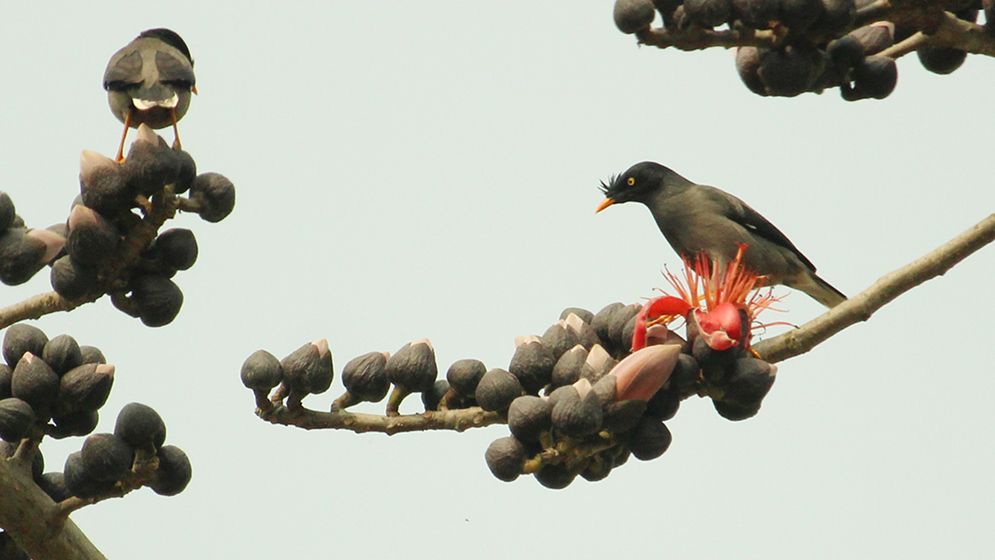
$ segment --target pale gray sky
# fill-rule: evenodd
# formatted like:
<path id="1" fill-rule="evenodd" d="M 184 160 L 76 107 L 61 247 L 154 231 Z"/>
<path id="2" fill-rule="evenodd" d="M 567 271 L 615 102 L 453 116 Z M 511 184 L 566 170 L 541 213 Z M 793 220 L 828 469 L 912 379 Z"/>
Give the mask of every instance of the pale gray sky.
<path id="1" fill-rule="evenodd" d="M 899 61 L 899 87 L 888 100 L 845 103 L 835 91 L 791 99 L 760 99 L 740 85 L 730 52 L 683 53 L 639 47 L 612 24 L 611 2 L 369 2 L 301 3 L 279 9 L 269 3 L 176 1 L 155 8 L 133 3 L 9 3 L 0 22 L 5 97 L 0 107 L 0 184 L 32 227 L 62 221 L 77 190 L 78 152 L 86 148 L 113 155 L 121 126 L 108 110 L 100 79 L 109 56 L 145 28 L 167 26 L 184 36 L 194 55 L 200 93 L 180 127 L 184 144 L 202 170 L 225 173 L 239 189 L 235 214 L 216 226 L 184 215 L 174 225 L 194 229 L 202 250 L 196 267 L 176 277 L 187 298 L 178 320 L 163 329 L 147 329 L 102 301 L 37 323 L 52 336 L 64 332 L 102 348 L 119 373 L 98 430 L 111 431 L 117 410 L 132 400 L 155 406 L 167 422 L 168 441 L 188 451 L 195 475 L 186 492 L 168 499 L 143 490 L 72 515 L 96 545 L 112 558 L 432 557 L 456 553 L 480 558 L 596 558 L 636 554 L 688 558 L 980 558 L 993 547 L 995 342 L 990 325 L 995 254 L 990 247 L 804 356 L 784 363 L 759 416 L 741 423 L 724 421 L 705 400 L 688 400 L 670 423 L 675 442 L 664 456 L 647 464 L 632 460 L 599 484 L 579 480 L 564 491 L 548 491 L 529 477 L 507 485 L 492 478 L 483 461 L 484 448 L 507 428 L 388 437 L 270 426 L 258 420 L 237 372 L 245 356 L 262 347 L 282 356 L 307 341 L 327 336 L 338 368 L 359 352 L 395 349 L 414 337 L 431 337 L 443 371 L 455 358 L 478 357 L 491 367 L 507 366 L 515 335 L 541 333 L 567 305 L 597 309 L 612 301 L 636 302 L 662 284 L 661 268 L 679 264 L 644 208 L 627 204 L 594 216 L 598 181 L 643 159 L 659 160 L 694 180 L 723 187 L 746 200 L 786 232 L 831 283 L 850 295 L 955 235 L 995 210 L 991 171 L 993 60 L 974 57 L 950 77 L 927 74 L 913 57 Z M 783 320 L 802 323 L 822 311 L 803 294 L 791 294 Z M 2 289 L 7 303 L 50 288 L 45 273 L 23 287 Z M 43 443 L 51 471 L 83 440 Z M 337 379 L 331 392 L 304 401 L 324 410 L 342 387 Z"/>

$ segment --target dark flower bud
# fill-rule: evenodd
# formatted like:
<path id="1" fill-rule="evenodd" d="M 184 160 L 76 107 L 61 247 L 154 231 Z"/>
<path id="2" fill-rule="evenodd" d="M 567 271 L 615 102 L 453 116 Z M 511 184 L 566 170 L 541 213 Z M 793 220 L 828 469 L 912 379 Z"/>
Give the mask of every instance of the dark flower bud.
<path id="1" fill-rule="evenodd" d="M 762 360 L 754 358 L 741 358 L 735 362 L 731 373 L 723 387 L 724 391 L 723 401 L 733 401 L 745 405 L 759 405 L 774 383 L 776 372 L 776 367 Z"/>
<path id="2" fill-rule="evenodd" d="M 681 401 L 681 395 L 675 388 L 671 387 L 666 389 L 662 389 L 656 392 L 653 396 L 647 403 L 646 414 L 650 415 L 662 421 L 669 420 L 675 416 L 679 408 Z"/>
<path id="3" fill-rule="evenodd" d="M 601 453 L 592 456 L 582 472 L 580 474 L 581 477 L 590 482 L 596 482 L 605 479 L 610 473 L 613 467 L 613 462 L 610 456 L 605 453 Z"/>
<path id="4" fill-rule="evenodd" d="M 608 373 L 592 385 L 592 391 L 596 396 L 602 408 L 615 401 L 616 401 L 616 388 L 618 384 L 618 379 L 614 374 Z M 625 400 L 624 398 L 619 400 Z"/>
<path id="5" fill-rule="evenodd" d="M 654 7 L 656 8 L 663 17 L 669 28 L 672 18 L 677 8 L 682 6 L 681 0 L 653 0 Z"/>
<path id="6" fill-rule="evenodd" d="M 947 47 L 933 47 L 923 46 L 916 51 L 920 62 L 924 68 L 931 72 L 943 75 L 952 73 L 960 67 L 966 59 L 967 55 L 966 51 Z"/>
<path id="7" fill-rule="evenodd" d="M 868 98 L 883 99 L 890 95 L 897 83 L 897 67 L 893 58 L 881 56 L 867 56 L 863 62 L 855 67 L 853 73 L 853 85 L 845 84 L 841 85 L 841 94 L 844 99 L 851 101 Z"/>
<path id="8" fill-rule="evenodd" d="M 505 370 L 496 368 L 487 371 L 481 379 L 475 391 L 475 399 L 480 407 L 488 411 L 502 411 L 507 409 L 513 400 L 525 392 L 516 376 Z"/>
<path id="9" fill-rule="evenodd" d="M 633 455 L 638 459 L 645 461 L 654 459 L 662 455 L 668 448 L 672 440 L 672 435 L 664 423 L 658 419 L 651 416 L 645 416 L 631 433 L 629 441 L 629 447 Z"/>
<path id="10" fill-rule="evenodd" d="M 64 474 L 61 472 L 49 472 L 43 474 L 36 482 L 41 489 L 56 503 L 60 502 L 72 496 L 65 484 Z M 0 558 L 6 558 L 1 553 Z"/>
<path id="11" fill-rule="evenodd" d="M 59 382 L 59 392 L 56 404 L 56 413 L 61 416 L 75 412 L 90 411 L 96 411 L 105 404 L 113 384 L 115 369 L 113 365 L 90 363 L 86 363 L 70 370 L 62 376 Z"/>
<path id="12" fill-rule="evenodd" d="M 442 399 L 448 392 L 450 388 L 448 381 L 442 379 L 436 381 L 431 388 L 421 393 L 421 397 L 423 405 L 426 411 L 435 411 L 439 409 L 439 405 Z"/>
<path id="13" fill-rule="evenodd" d="M 17 323 L 7 328 L 2 345 L 2 351 L 5 362 L 12 367 L 16 366 L 25 353 L 29 353 L 39 356 L 43 355 L 45 346 L 48 342 L 48 338 L 42 330 L 32 325 L 24 323 Z"/>
<path id="14" fill-rule="evenodd" d="M 95 481 L 118 481 L 131 469 L 134 459 L 134 450 L 124 441 L 120 437 L 106 433 L 89 435 L 84 442 L 81 451 L 81 456 L 83 468 Z"/>
<path id="15" fill-rule="evenodd" d="M 609 347 L 614 348 L 617 353 L 628 353 L 631 347 L 631 335 L 628 339 L 624 339 L 623 332 L 627 323 L 640 312 L 643 306 L 636 304 L 630 304 L 619 309 L 612 315 L 609 331 Z"/>
<path id="16" fill-rule="evenodd" d="M 9 285 L 20 285 L 32 278 L 46 263 L 45 257 L 49 253 L 49 248 L 45 241 L 19 228 L 11 228 L 0 233 L 0 282 Z"/>
<path id="17" fill-rule="evenodd" d="M 593 434 L 600 430 L 603 422 L 603 414 L 601 404 L 595 393 L 589 391 L 583 398 L 578 392 L 575 396 L 568 393 L 556 401 L 551 414 L 553 427 L 559 432 L 572 437 L 582 437 Z"/>
<path id="18" fill-rule="evenodd" d="M 203 220 L 214 223 L 221 221 L 231 213 L 235 204 L 235 187 L 225 176 L 215 173 L 205 173 L 197 176 L 192 185 L 190 197 L 201 205 L 199 213 Z"/>
<path id="19" fill-rule="evenodd" d="M 101 350 L 93 346 L 83 345 L 80 348 L 82 360 L 82 364 L 95 363 L 104 364 L 107 362 Z"/>
<path id="20" fill-rule="evenodd" d="M 319 394 L 325 392 L 330 386 L 333 379 L 333 369 L 332 358 L 326 339 L 321 339 L 304 345 L 287 356 L 281 362 L 284 379 L 290 388 L 304 394 Z"/>
<path id="21" fill-rule="evenodd" d="M 149 485 L 158 495 L 172 496 L 182 492 L 188 484 L 192 476 L 192 467 L 186 454 L 178 447 L 171 445 L 167 445 L 160 448 L 157 454 L 159 463 L 155 478 Z"/>
<path id="22" fill-rule="evenodd" d="M 67 236 L 47 228 L 45 229 L 30 229 L 24 234 L 27 238 L 42 242 L 45 246 L 45 251 L 39 260 L 41 263 L 48 264 L 55 260 L 56 257 L 64 253 L 65 246 L 67 242 Z M 69 226 L 65 226 L 67 232 Z"/>
<path id="23" fill-rule="evenodd" d="M 562 311 L 559 317 L 560 320 L 566 320 L 568 316 L 572 314 L 576 315 L 584 322 L 590 324 L 593 320 L 594 314 L 590 311 L 582 308 L 574 307 L 568 307 Z"/>
<path id="24" fill-rule="evenodd" d="M 591 326 L 595 331 L 600 340 L 602 345 L 609 344 L 610 337 L 609 335 L 612 322 L 612 318 L 615 312 L 625 307 L 621 302 L 615 302 L 607 305 L 597 312 L 591 322 Z"/>
<path id="25" fill-rule="evenodd" d="M 507 436 L 493 441 L 488 447 L 485 453 L 485 459 L 489 469 L 497 479 L 507 482 L 517 479 L 522 472 L 523 464 L 526 458 L 526 449 L 523 443 L 513 436 Z"/>
<path id="26" fill-rule="evenodd" d="M 555 362 L 552 353 L 544 346 L 539 338 L 532 336 L 521 340 L 509 365 L 508 370 L 517 377 L 525 390 L 530 393 L 535 394 L 549 383 Z"/>
<path id="27" fill-rule="evenodd" d="M 132 402 L 122 408 L 118 415 L 115 423 L 114 434 L 136 449 L 159 449 L 165 441 L 166 433 L 166 427 L 160 415 L 153 409 L 147 405 Z"/>
<path id="28" fill-rule="evenodd" d="M 428 339 L 422 339 L 405 345 L 389 358 L 386 363 L 386 374 L 388 379 L 396 385 L 405 387 L 412 391 L 423 391 L 431 388 L 435 381 L 438 373 L 434 350 Z"/>
<path id="29" fill-rule="evenodd" d="M 240 377 L 244 386 L 253 390 L 268 391 L 277 386 L 283 379 L 283 372 L 280 360 L 270 353 L 264 350 L 258 350 L 252 354 L 244 361 L 240 371 Z"/>
<path id="30" fill-rule="evenodd" d="M 466 397 L 473 397 L 480 381 L 486 372 L 486 367 L 480 360 L 474 359 L 460 359 L 453 363 L 447 371 L 446 376 L 451 388 L 455 390 L 459 395 Z"/>
<path id="31" fill-rule="evenodd" d="M 545 465 L 538 470 L 534 475 L 537 481 L 546 488 L 557 490 L 566 488 L 576 478 L 576 474 L 572 472 L 564 465 L 552 464 Z"/>
<path id="32" fill-rule="evenodd" d="M 139 317 L 143 324 L 150 327 L 159 327 L 167 325 L 173 321 L 178 314 L 183 304 L 183 294 L 180 288 L 168 278 L 156 275 L 143 275 L 131 279 L 130 286 L 133 299 L 137 307 Z"/>
<path id="33" fill-rule="evenodd" d="M 831 62 L 837 67 L 845 69 L 850 69 L 861 63 L 865 56 L 863 46 L 856 38 L 851 35 L 847 35 L 830 42 L 827 47 L 827 53 Z"/>
<path id="34" fill-rule="evenodd" d="M 779 1 L 769 0 L 732 0 L 733 11 L 742 22 L 747 26 L 756 29 L 768 29 L 772 21 L 779 20 L 781 3 Z"/>
<path id="35" fill-rule="evenodd" d="M 651 25 L 655 17 L 655 9 L 652 0 L 616 0 L 614 6 L 613 14 L 615 23 L 619 30 L 627 34 L 632 34 L 647 28 Z"/>
<path id="36" fill-rule="evenodd" d="M 105 215 L 112 215 L 131 206 L 134 195 L 128 185 L 121 165 L 113 160 L 93 151 L 84 150 L 80 157 L 80 170 L 81 202 L 90 208 Z"/>
<path id="37" fill-rule="evenodd" d="M 856 39 L 862 45 L 865 55 L 873 55 L 893 45 L 895 32 L 894 24 L 886 21 L 879 21 L 859 28 L 852 31 L 847 35 Z"/>
<path id="38" fill-rule="evenodd" d="M 642 417 L 647 411 L 648 405 L 647 401 L 637 400 L 623 400 L 610 403 L 604 408 L 604 429 L 614 433 L 622 433 L 627 432 L 634 428 L 639 422 Z"/>
<path id="39" fill-rule="evenodd" d="M 822 0 L 780 0 L 781 8 L 780 21 L 791 33 L 796 35 L 802 33 L 811 27 L 819 18 L 822 14 L 823 10 Z"/>
<path id="40" fill-rule="evenodd" d="M 96 410 L 71 413 L 64 416 L 53 417 L 52 421 L 54 425 L 47 435 L 57 439 L 74 436 L 84 436 L 93 432 L 97 425 L 99 420 L 99 414 Z"/>
<path id="41" fill-rule="evenodd" d="M 23 400 L 29 404 L 39 413 L 47 412 L 58 396 L 60 379 L 58 375 L 40 358 L 31 353 L 25 353 L 17 363 L 12 373 L 11 392 L 13 396 Z"/>
<path id="42" fill-rule="evenodd" d="M 8 194 L 0 191 L 0 232 L 2 232 L 10 227 L 14 222 L 16 214 L 14 203 Z"/>
<path id="43" fill-rule="evenodd" d="M 724 418 L 731 421 L 741 421 L 753 417 L 759 412 L 760 404 L 751 405 L 730 401 L 713 400 L 713 405 L 718 414 Z"/>
<path id="44" fill-rule="evenodd" d="M 93 269 L 80 264 L 72 259 L 68 254 L 56 260 L 51 269 L 50 280 L 52 287 L 58 294 L 67 299 L 73 301 L 83 299 L 97 294 L 99 289 L 97 272 Z"/>
<path id="45" fill-rule="evenodd" d="M 61 375 L 78 366 L 82 363 L 82 357 L 79 345 L 75 339 L 69 335 L 63 334 L 50 339 L 45 346 L 41 355 L 43 359 L 57 374 Z"/>
<path id="46" fill-rule="evenodd" d="M 560 387 L 571 385 L 579 380 L 589 353 L 584 347 L 578 344 L 563 354 L 553 367 L 550 383 L 552 387 Z"/>
<path id="47" fill-rule="evenodd" d="M 516 398 L 508 408 L 508 425 L 512 434 L 519 439 L 525 441 L 538 441 L 539 435 L 551 426 L 551 406 L 546 399 L 530 395 L 524 395 Z"/>
<path id="48" fill-rule="evenodd" d="M 549 349 L 552 356 L 558 360 L 566 352 L 571 348 L 578 344 L 579 340 L 578 336 L 573 330 L 568 328 L 564 320 L 560 320 L 548 328 L 542 336 L 541 340 L 544 346 Z"/>
<path id="49" fill-rule="evenodd" d="M 197 175 L 197 169 L 195 161 L 188 152 L 181 150 L 173 150 L 179 166 L 177 177 L 174 183 L 174 193 L 179 194 L 184 193 L 190 189 Z"/>
<path id="50" fill-rule="evenodd" d="M 0 401 L 0 439 L 12 442 L 16 442 L 27 435 L 36 419 L 33 409 L 28 403 L 19 398 L 5 398 Z"/>
<path id="51" fill-rule="evenodd" d="M 618 362 L 612 358 L 604 348 L 599 345 L 594 345 L 588 354 L 581 372 L 581 377 L 588 380 L 592 383 L 596 382 L 610 371 Z"/>
<path id="52" fill-rule="evenodd" d="M 0 399 L 8 398 L 12 396 L 11 391 L 12 368 L 5 364 L 0 364 Z"/>
<path id="53" fill-rule="evenodd" d="M 835 37 L 845 30 L 852 26 L 856 16 L 856 5 L 854 0 L 821 0 L 822 8 L 822 12 L 809 31 L 814 34 L 822 34 L 827 37 Z"/>
<path id="54" fill-rule="evenodd" d="M 593 346 L 601 343 L 601 340 L 591 325 L 583 321 L 579 316 L 573 315 L 569 315 L 564 321 L 565 326 L 576 335 L 579 344 L 588 349 L 592 348 Z"/>
<path id="55" fill-rule="evenodd" d="M 87 266 L 99 266 L 114 256 L 117 251 L 120 237 L 115 227 L 111 224 L 98 213 L 88 207 L 80 205 L 74 208 L 69 217 L 70 234 L 65 248 L 74 261 Z"/>
<path id="56" fill-rule="evenodd" d="M 547 398 L 549 405 L 553 408 L 561 399 L 568 398 L 573 398 L 579 395 L 576 389 L 572 383 L 571 385 L 559 387 L 552 391 Z"/>
<path id="57" fill-rule="evenodd" d="M 686 16 L 693 22 L 697 23 L 702 26 L 709 28 L 721 25 L 732 19 L 732 7 L 731 0 L 685 0 L 683 4 Z"/>
<path id="58" fill-rule="evenodd" d="M 139 126 L 136 138 L 132 145 L 122 169 L 130 188 L 134 193 L 149 196 L 161 191 L 164 186 L 175 182 L 180 175 L 181 160 L 173 150 L 147 126 Z"/>
<path id="59" fill-rule="evenodd" d="M 347 390 L 346 394 L 339 398 L 333 405 L 333 410 L 343 409 L 356 403 L 364 401 L 377 402 L 385 397 L 390 388 L 390 384 L 386 372 L 387 354 L 380 352 L 370 352 L 353 358 L 345 365 L 342 371 L 342 380 Z"/>
<path id="60" fill-rule="evenodd" d="M 783 49 L 777 50 L 768 50 L 761 53 L 760 62 L 757 72 L 768 94 L 777 96 L 792 97 L 808 91 L 815 81 L 821 74 L 824 64 L 821 53 L 814 49 L 790 45 Z"/>
<path id="61" fill-rule="evenodd" d="M 196 262 L 198 255 L 198 246 L 192 230 L 187 229 L 173 228 L 160 233 L 149 247 L 148 254 L 153 258 L 159 259 L 168 266 L 177 270 L 187 270 Z"/>
<path id="62" fill-rule="evenodd" d="M 114 488 L 116 481 L 97 481 L 84 467 L 81 451 L 71 453 L 67 458 L 64 467 L 64 482 L 67 489 L 72 495 L 85 499 L 96 497 L 109 492 Z"/>

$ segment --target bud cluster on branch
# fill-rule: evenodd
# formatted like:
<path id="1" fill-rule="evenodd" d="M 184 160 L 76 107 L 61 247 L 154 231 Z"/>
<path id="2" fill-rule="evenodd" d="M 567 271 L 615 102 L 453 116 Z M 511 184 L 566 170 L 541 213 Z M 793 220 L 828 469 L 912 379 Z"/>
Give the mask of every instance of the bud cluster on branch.
<path id="1" fill-rule="evenodd" d="M 736 66 L 743 83 L 754 93 L 765 96 L 795 96 L 805 92 L 821 93 L 824 89 L 839 88 L 842 97 L 848 101 L 889 96 L 897 84 L 898 73 L 895 59 L 915 51 L 924 68 L 938 74 L 949 74 L 961 66 L 969 53 L 995 56 L 995 27 L 992 2 L 988 0 L 953 0 L 920 2 L 905 0 L 615 0 L 614 19 L 621 32 L 635 34 L 640 43 L 691 51 L 710 47 L 737 48 Z M 985 12 L 985 25 L 976 24 L 981 9 Z M 658 12 L 663 26 L 652 27 Z"/>

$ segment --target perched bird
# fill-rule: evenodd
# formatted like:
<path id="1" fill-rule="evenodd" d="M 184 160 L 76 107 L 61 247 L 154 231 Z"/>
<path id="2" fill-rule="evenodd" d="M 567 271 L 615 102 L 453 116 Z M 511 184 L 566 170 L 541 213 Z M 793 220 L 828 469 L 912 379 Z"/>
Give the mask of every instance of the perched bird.
<path id="1" fill-rule="evenodd" d="M 143 123 L 156 130 L 172 125 L 174 129 L 174 147 L 179 148 L 180 144 L 176 123 L 184 116 L 189 106 L 192 93 L 197 93 L 193 68 L 193 60 L 186 44 L 178 34 L 168 29 L 158 28 L 144 31 L 135 39 L 114 54 L 109 61 L 103 77 L 103 87 L 108 93 L 108 102 L 113 113 L 125 126 L 117 154 L 117 161 L 123 161 L 123 150 L 129 127 L 136 128 Z"/>
<path id="2" fill-rule="evenodd" d="M 827 307 L 834 307 L 845 300 L 846 296 L 816 275 L 816 268 L 781 231 L 755 210 L 734 196 L 714 187 L 695 184 L 666 167 L 654 162 L 642 162 L 632 166 L 621 175 L 612 178 L 610 185 L 600 185 L 606 197 L 597 208 L 597 213 L 613 204 L 634 201 L 647 205 L 664 237 L 679 255 L 691 257 L 703 253 L 723 264 L 734 258 L 740 244 L 748 245 L 743 258 L 746 268 L 756 274 L 765 276 L 767 285 L 783 284 L 804 292 Z"/>

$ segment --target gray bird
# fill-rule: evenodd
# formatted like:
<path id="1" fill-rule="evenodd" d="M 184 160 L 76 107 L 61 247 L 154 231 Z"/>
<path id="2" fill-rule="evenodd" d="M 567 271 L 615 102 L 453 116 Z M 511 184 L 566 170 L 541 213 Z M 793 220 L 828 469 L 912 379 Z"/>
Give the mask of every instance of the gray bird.
<path id="1" fill-rule="evenodd" d="M 181 37 L 170 29 L 158 28 L 144 31 L 135 39 L 114 54 L 108 63 L 103 79 L 103 87 L 108 93 L 108 102 L 113 113 L 125 126 L 117 154 L 117 161 L 123 161 L 123 149 L 129 128 L 136 128 L 143 123 L 156 130 L 172 125 L 174 129 L 174 147 L 179 148 L 180 144 L 176 123 L 185 115 L 189 106 L 192 93 L 197 93 L 192 59 L 189 49 Z"/>
<path id="2" fill-rule="evenodd" d="M 752 272 L 766 277 L 766 285 L 783 284 L 802 291 L 827 307 L 833 307 L 846 300 L 846 296 L 816 275 L 816 268 L 784 234 L 759 213 L 738 198 L 717 188 L 693 183 L 665 166 L 652 162 L 642 162 L 632 166 L 620 176 L 613 177 L 610 185 L 601 184 L 606 197 L 597 208 L 597 213 L 613 204 L 634 201 L 647 205 L 664 237 L 679 255 L 692 257 L 702 252 L 724 264 L 733 259 L 741 242 L 747 245 L 743 264 Z"/>

